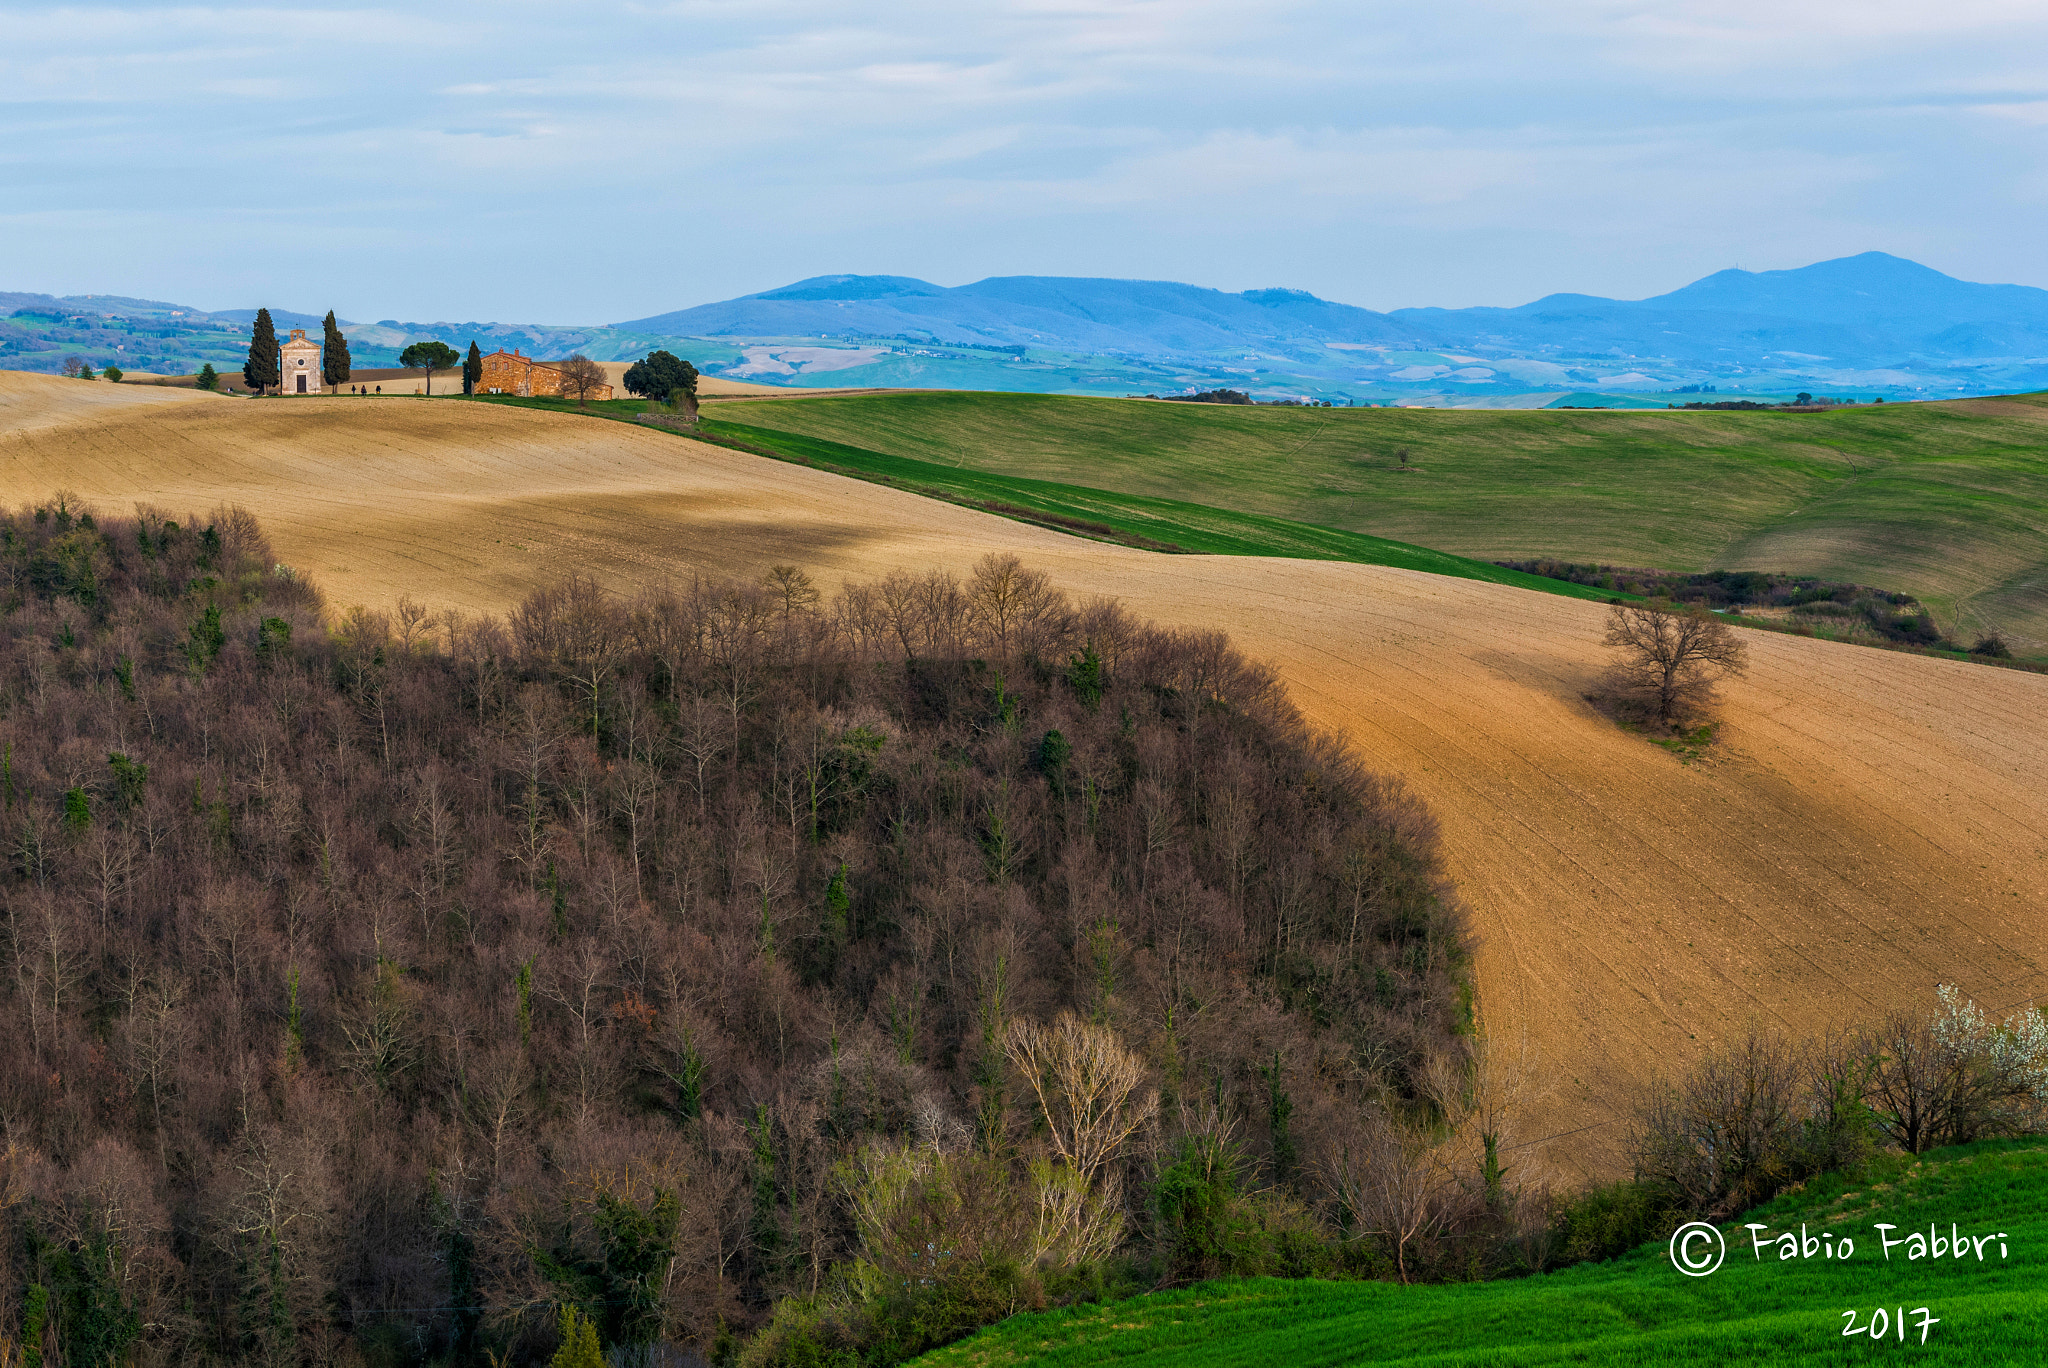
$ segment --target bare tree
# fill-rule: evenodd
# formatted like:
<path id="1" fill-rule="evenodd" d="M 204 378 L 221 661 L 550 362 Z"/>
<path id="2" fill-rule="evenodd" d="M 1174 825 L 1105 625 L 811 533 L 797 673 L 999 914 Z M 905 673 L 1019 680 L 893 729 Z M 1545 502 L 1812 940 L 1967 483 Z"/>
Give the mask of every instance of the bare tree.
<path id="1" fill-rule="evenodd" d="M 787 619 L 797 613 L 812 611 L 820 601 L 821 595 L 810 576 L 799 567 L 792 565 L 777 565 L 763 578 L 771 593 L 781 599 L 783 617 Z"/>
<path id="2" fill-rule="evenodd" d="M 1403 1283 L 1409 1281 L 1408 1262 L 1419 1246 L 1425 1247 L 1454 1225 L 1462 1207 L 1460 1185 L 1426 1129 L 1374 1108 L 1360 1131 L 1337 1147 L 1325 1160 L 1323 1177 L 1333 1195 L 1351 1215 L 1361 1233 L 1379 1238 L 1395 1255 L 1397 1273 Z"/>
<path id="3" fill-rule="evenodd" d="M 1748 651 L 1729 627 L 1700 606 L 1678 612 L 1636 605 L 1616 604 L 1610 611 L 1604 644 L 1621 652 L 1604 685 L 1614 697 L 1654 709 L 1657 719 L 1668 724 L 1712 701 L 1712 686 L 1719 677 L 1746 672 Z"/>
<path id="4" fill-rule="evenodd" d="M 1027 569 L 1016 555 L 989 553 L 977 561 L 968 591 L 975 615 L 999 651 L 1007 654 L 1020 630 L 1050 607 L 1058 595 L 1043 572 Z"/>
<path id="5" fill-rule="evenodd" d="M 1022 1020 L 1013 1023 L 1008 1034 L 1008 1058 L 1034 1092 L 1048 1126 L 1048 1137 L 1057 1155 L 1071 1166 L 1084 1182 L 1092 1182 L 1116 1157 L 1127 1140 L 1153 1117 L 1157 1108 L 1156 1093 L 1139 1091 L 1146 1076 L 1142 1059 L 1122 1045 L 1113 1031 L 1066 1013 L 1050 1028 Z"/>
<path id="6" fill-rule="evenodd" d="M 1637 1172 L 1672 1184 L 1692 1208 L 1720 1218 L 1770 1194 L 1798 1175 L 1799 1156 L 1796 1151 L 1802 1117 L 1798 1062 L 1790 1045 L 1780 1036 L 1754 1024 L 1730 1049 L 1707 1056 L 1673 1084 L 1649 1093 L 1639 1107 L 1631 1140 Z"/>
<path id="7" fill-rule="evenodd" d="M 707 768 L 728 749 L 723 720 L 715 703 L 701 696 L 691 695 L 677 703 L 678 723 L 673 744 L 678 751 L 691 762 L 693 769 L 692 789 L 696 797 L 700 819 L 705 812 L 705 777 Z"/>
<path id="8" fill-rule="evenodd" d="M 585 406 L 589 397 L 608 385 L 608 380 L 602 366 L 578 352 L 554 367 L 561 376 L 560 385 L 562 394 L 576 397 L 580 408 Z"/>
<path id="9" fill-rule="evenodd" d="M 510 621 L 515 641 L 528 654 L 545 658 L 588 698 L 592 735 L 599 734 L 603 691 L 624 653 L 626 638 L 624 617 L 595 579 L 573 574 L 562 582 L 533 591 L 511 612 Z"/>

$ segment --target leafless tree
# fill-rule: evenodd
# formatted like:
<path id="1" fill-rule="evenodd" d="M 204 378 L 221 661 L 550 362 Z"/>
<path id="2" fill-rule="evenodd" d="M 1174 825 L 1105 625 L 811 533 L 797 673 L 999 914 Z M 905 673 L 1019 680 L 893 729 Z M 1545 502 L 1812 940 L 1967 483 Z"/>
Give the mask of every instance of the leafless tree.
<path id="1" fill-rule="evenodd" d="M 673 742 L 677 750 L 691 762 L 691 780 L 700 818 L 704 815 L 706 772 L 711 763 L 725 753 L 729 746 L 718 707 L 711 700 L 691 694 L 678 703 L 678 723 Z"/>
<path id="2" fill-rule="evenodd" d="M 1376 1109 L 1367 1119 L 1360 1135 L 1339 1144 L 1326 1162 L 1324 1179 L 1363 1232 L 1380 1238 L 1395 1255 L 1397 1274 L 1404 1283 L 1410 1280 L 1410 1262 L 1417 1249 L 1452 1228 L 1462 1205 L 1458 1175 L 1450 1168 L 1427 1129 Z"/>
<path id="3" fill-rule="evenodd" d="M 1157 1095 L 1144 1087 L 1147 1072 L 1141 1058 L 1123 1046 L 1113 1031 L 1066 1013 L 1049 1028 L 1024 1019 L 1012 1023 L 1008 1037 L 1008 1057 L 1037 1099 L 1054 1153 L 1071 1165 L 1084 1182 L 1092 1182 L 1115 1158 L 1132 1135 L 1151 1120 L 1157 1109 Z"/>
<path id="4" fill-rule="evenodd" d="M 764 579 L 769 591 L 781 599 L 782 613 L 785 620 L 796 614 L 814 610 L 822 596 L 810 576 L 799 567 L 792 565 L 775 565 Z"/>
<path id="5" fill-rule="evenodd" d="M 588 398 L 607 385 L 608 381 L 603 367 L 579 352 L 554 366 L 560 375 L 561 392 L 566 396 L 575 396 L 581 408 L 586 406 Z"/>
<path id="6" fill-rule="evenodd" d="M 1026 568 L 1016 555 L 989 553 L 977 561 L 968 592 L 978 622 L 997 650 L 1007 654 L 1019 634 L 1061 600 L 1044 573 Z"/>
<path id="7" fill-rule="evenodd" d="M 516 641 L 530 654 L 545 657 L 586 696 L 592 736 L 599 732 L 603 688 L 611 678 L 626 646 L 625 624 L 617 607 L 594 578 L 573 574 L 561 582 L 533 591 L 511 612 L 511 625 Z"/>
<path id="8" fill-rule="evenodd" d="M 397 603 L 395 613 L 395 630 L 402 650 L 410 654 L 417 644 L 423 644 L 430 626 L 431 611 L 406 595 L 401 595 Z"/>
<path id="9" fill-rule="evenodd" d="M 1777 1034 L 1753 1026 L 1731 1049 L 1710 1055 L 1669 1086 L 1655 1091 L 1643 1101 L 1635 1126 L 1633 1146 L 1639 1171 L 1675 1185 L 1695 1210 L 1726 1214 L 1769 1192 L 1790 1174 L 1799 1123 L 1797 1062 L 1789 1044 Z"/>
<path id="10" fill-rule="evenodd" d="M 1701 606 L 1679 611 L 1619 603 L 1610 610 L 1604 643 L 1621 654 L 1606 678 L 1605 690 L 1618 700 L 1652 709 L 1658 721 L 1669 724 L 1712 701 L 1714 682 L 1721 677 L 1746 672 L 1747 650 L 1734 631 Z"/>

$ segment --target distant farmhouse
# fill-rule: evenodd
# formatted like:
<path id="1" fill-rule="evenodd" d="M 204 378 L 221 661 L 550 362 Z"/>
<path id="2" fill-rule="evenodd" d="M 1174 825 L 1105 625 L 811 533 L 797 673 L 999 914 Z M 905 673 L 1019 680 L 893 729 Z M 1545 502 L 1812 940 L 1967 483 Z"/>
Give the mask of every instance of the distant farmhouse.
<path id="1" fill-rule="evenodd" d="M 522 397 L 563 396 L 561 372 L 557 368 L 523 356 L 517 349 L 509 352 L 502 349 L 481 358 L 481 376 L 476 385 L 477 393 L 518 395 Z M 614 397 L 613 386 L 603 385 L 589 394 L 591 399 L 608 400 Z"/>
<path id="2" fill-rule="evenodd" d="M 323 392 L 321 365 L 322 348 L 320 343 L 309 340 L 305 329 L 292 329 L 289 340 L 280 347 L 282 366 L 279 382 L 282 392 L 289 394 L 318 394 Z"/>

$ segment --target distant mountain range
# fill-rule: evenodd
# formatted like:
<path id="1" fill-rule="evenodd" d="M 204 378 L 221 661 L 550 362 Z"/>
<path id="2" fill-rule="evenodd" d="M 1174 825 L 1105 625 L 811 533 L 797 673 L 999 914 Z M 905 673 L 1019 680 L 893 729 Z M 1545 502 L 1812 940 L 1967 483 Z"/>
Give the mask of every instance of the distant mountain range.
<path id="1" fill-rule="evenodd" d="M 373 364 L 419 337 L 619 360 L 661 345 L 689 356 L 708 372 L 790 385 L 913 385 L 1110 393 L 1232 386 L 1256 393 L 1357 401 L 1499 405 L 1596 401 L 1660 405 L 1679 393 L 1789 393 L 1795 389 L 1925 397 L 2048 387 L 2048 289 L 1965 282 L 1896 256 L 1871 252 L 1789 271 L 1722 271 L 1667 294 L 1631 301 L 1561 293 L 1514 308 L 1412 308 L 1383 313 L 1280 288 L 1231 293 L 1171 282 L 1002 276 L 952 288 L 899 276 L 824 275 L 768 291 L 600 327 L 382 322 L 346 325 L 360 364 Z M 253 317 L 253 309 L 209 313 L 136 299 L 0 295 L 0 367 L 57 368 L 65 351 L 129 330 L 139 347 L 121 355 L 147 358 L 152 340 L 168 359 L 179 336 L 218 347 Z M 279 326 L 317 326 L 318 316 L 272 310 Z"/>
<path id="2" fill-rule="evenodd" d="M 1196 356 L 1245 351 L 1247 347 L 1296 348 L 1334 342 L 1403 347 L 1439 341 L 1429 330 L 1374 311 L 1323 300 L 1299 290 L 1268 289 L 1236 294 L 1170 282 L 1054 277 L 998 277 L 951 289 L 900 276 L 832 276 L 812 278 L 780 289 L 618 324 L 628 330 L 712 337 L 811 336 L 914 338 L 931 342 L 1036 347 L 1104 354 Z"/>

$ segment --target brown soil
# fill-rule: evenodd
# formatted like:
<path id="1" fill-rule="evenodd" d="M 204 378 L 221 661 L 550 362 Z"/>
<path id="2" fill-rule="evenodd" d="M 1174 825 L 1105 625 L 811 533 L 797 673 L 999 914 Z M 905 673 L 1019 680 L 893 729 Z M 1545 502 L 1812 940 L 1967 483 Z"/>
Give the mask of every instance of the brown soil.
<path id="1" fill-rule="evenodd" d="M 801 562 L 823 582 L 938 564 L 964 568 L 986 550 L 1015 550 L 1076 593 L 1111 592 L 1154 619 L 1223 629 L 1278 668 L 1313 721 L 1345 732 L 1376 768 L 1403 776 L 1439 816 L 1455 875 L 1474 911 L 1482 1021 L 1500 1047 L 1527 1060 L 1530 1083 L 1513 1155 L 1529 1173 L 1611 1171 L 1620 1112 L 1643 1080 L 1759 1020 L 1802 1030 L 1930 996 L 1935 981 L 1955 981 L 1996 1009 L 2048 991 L 2048 677 L 1760 633 L 1751 636 L 1752 674 L 1728 689 L 1722 738 L 1708 761 L 1688 765 L 1600 717 L 1581 697 L 1602 665 L 1600 606 L 1503 587 L 1352 564 L 1154 554 L 1089 542 L 875 486 L 612 422 L 502 407 L 312 399 L 286 404 L 217 402 L 76 411 L 69 422 L 8 431 L 21 408 L 0 408 L 0 498 L 15 503 L 65 486 L 115 512 L 146 500 L 179 514 L 233 500 L 260 514 L 283 560 L 312 572 L 335 602 L 391 603 L 398 595 L 474 610 L 501 609 L 530 586 L 577 567 L 622 586 L 660 574 L 759 573 L 774 562 Z"/>
<path id="2" fill-rule="evenodd" d="M 194 390 L 148 384 L 93 382 L 39 374 L 0 371 L 0 435 L 65 424 L 81 418 L 141 406 L 184 402 L 221 403 L 222 396 Z"/>

